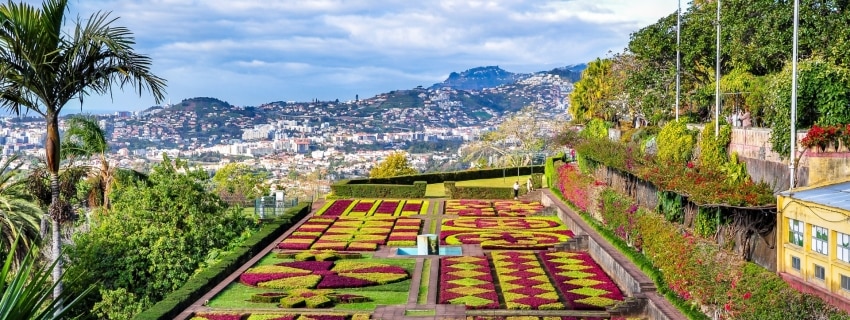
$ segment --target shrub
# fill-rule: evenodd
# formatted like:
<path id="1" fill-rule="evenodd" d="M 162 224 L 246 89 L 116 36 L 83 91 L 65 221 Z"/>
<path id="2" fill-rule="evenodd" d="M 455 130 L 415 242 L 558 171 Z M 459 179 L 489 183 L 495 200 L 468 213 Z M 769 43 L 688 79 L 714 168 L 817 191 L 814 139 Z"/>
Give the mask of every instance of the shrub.
<path id="1" fill-rule="evenodd" d="M 683 164 L 691 159 L 695 143 L 694 133 L 686 127 L 686 123 L 679 121 L 669 121 L 660 131 L 658 137 L 658 159 L 665 162 L 670 161 Z"/>
<path id="2" fill-rule="evenodd" d="M 309 213 L 311 209 L 311 203 L 303 203 L 291 208 L 281 217 L 266 224 L 257 232 L 249 238 L 240 246 L 232 252 L 226 254 L 215 264 L 193 276 L 183 286 L 169 294 L 160 301 L 148 309 L 137 315 L 134 319 L 141 320 L 172 319 L 182 311 L 230 274 L 240 267 L 282 234 L 294 224 L 290 221 L 298 221 Z"/>
<path id="3" fill-rule="evenodd" d="M 698 158 L 701 167 L 718 169 L 728 161 L 727 150 L 728 146 L 731 141 L 731 127 L 724 122 L 720 127 L 719 135 L 716 135 L 713 126 L 705 125 L 700 135 L 699 146 L 700 151 Z"/>

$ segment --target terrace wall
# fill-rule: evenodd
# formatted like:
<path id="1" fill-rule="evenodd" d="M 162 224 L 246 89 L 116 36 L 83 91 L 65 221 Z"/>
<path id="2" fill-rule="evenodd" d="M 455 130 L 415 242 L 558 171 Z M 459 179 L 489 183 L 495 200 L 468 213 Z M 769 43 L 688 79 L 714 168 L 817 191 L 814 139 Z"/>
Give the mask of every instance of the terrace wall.
<path id="1" fill-rule="evenodd" d="M 680 221 L 675 221 L 693 230 L 697 215 L 701 207 L 720 210 L 720 215 L 729 222 L 719 225 L 714 239 L 719 246 L 730 248 L 744 259 L 755 263 L 769 270 L 776 271 L 775 218 L 776 209 L 775 205 L 762 207 L 736 207 L 720 205 L 701 206 L 689 200 L 685 194 L 681 198 L 682 217 Z M 596 179 L 604 182 L 615 191 L 629 196 L 640 206 L 653 210 L 658 209 L 658 189 L 652 184 L 630 173 L 611 168 L 600 164 L 593 174 Z"/>
<path id="2" fill-rule="evenodd" d="M 541 196 L 541 202 L 545 207 L 555 208 L 558 216 L 567 227 L 577 235 L 587 235 L 588 252 L 595 261 L 607 272 L 620 288 L 625 288 L 628 296 L 642 296 L 646 298 L 647 304 L 644 311 L 645 315 L 651 319 L 669 320 L 674 319 L 681 319 L 685 317 L 657 293 L 657 289 L 653 281 L 642 272 L 621 253 L 609 243 L 565 204 L 548 192 L 544 192 Z"/>

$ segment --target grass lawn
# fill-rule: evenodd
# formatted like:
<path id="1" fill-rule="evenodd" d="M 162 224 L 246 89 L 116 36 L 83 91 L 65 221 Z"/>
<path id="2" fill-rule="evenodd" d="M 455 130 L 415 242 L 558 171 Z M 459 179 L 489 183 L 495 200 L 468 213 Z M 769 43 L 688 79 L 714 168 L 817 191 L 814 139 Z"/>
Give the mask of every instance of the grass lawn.
<path id="1" fill-rule="evenodd" d="M 422 275 L 421 277 L 417 300 L 418 304 L 422 304 L 423 305 L 427 303 L 427 299 L 430 281 L 430 273 L 431 263 L 432 259 L 425 259 L 423 265 Z"/>
<path id="2" fill-rule="evenodd" d="M 524 185 L 527 180 L 530 176 L 528 175 L 524 175 L 517 177 L 516 175 L 512 175 L 508 172 L 506 172 L 507 176 L 505 177 L 485 179 L 461 181 L 456 182 L 456 186 L 475 186 L 498 187 L 512 187 L 514 182 L 517 181 Z M 426 190 L 426 198 L 438 198 L 445 197 L 446 195 L 443 183 L 436 183 L 434 184 L 428 184 Z"/>
<path id="3" fill-rule="evenodd" d="M 369 297 L 374 301 L 345 304 L 337 304 L 334 310 L 373 310 L 378 305 L 393 305 L 406 304 L 410 287 L 411 279 L 377 286 L 349 289 L 335 289 L 335 293 L 349 293 Z M 253 287 L 237 282 L 231 284 L 209 302 L 208 306 L 212 308 L 237 308 L 241 309 L 262 308 L 277 308 L 277 303 L 257 303 L 248 301 L 253 294 L 268 292 L 285 292 L 285 290 L 279 290 Z M 388 264 L 402 267 L 412 275 L 415 265 L 415 259 L 364 259 L 364 261 Z M 257 265 L 267 265 L 291 260 L 278 259 L 271 254 L 261 260 Z"/>

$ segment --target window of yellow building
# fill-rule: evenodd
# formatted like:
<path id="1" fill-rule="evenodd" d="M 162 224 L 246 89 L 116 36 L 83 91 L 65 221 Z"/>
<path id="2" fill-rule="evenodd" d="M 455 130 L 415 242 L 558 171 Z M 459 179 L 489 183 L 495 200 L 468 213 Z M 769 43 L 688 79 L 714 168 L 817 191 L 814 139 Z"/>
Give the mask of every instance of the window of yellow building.
<path id="1" fill-rule="evenodd" d="M 803 247 L 804 232 L 804 228 L 803 230 L 804 225 L 802 221 L 797 220 L 793 219 L 789 219 L 789 242 L 792 244 Z"/>
<path id="2" fill-rule="evenodd" d="M 824 255 L 828 255 L 828 229 L 818 226 L 812 225 L 812 250 L 816 252 Z"/>
<path id="3" fill-rule="evenodd" d="M 791 258 L 791 265 L 794 270 L 799 271 L 801 270 L 801 261 L 799 257 L 793 256 Z"/>
<path id="4" fill-rule="evenodd" d="M 815 273 L 814 271 L 815 278 L 820 280 L 825 281 L 825 268 L 822 266 L 815 264 L 814 267 Z"/>
<path id="5" fill-rule="evenodd" d="M 842 274 L 841 277 L 841 289 L 845 290 L 846 291 L 850 291 L 850 277 L 847 276 Z"/>
<path id="6" fill-rule="evenodd" d="M 839 232 L 837 234 L 837 258 L 842 261 L 850 263 L 850 235 Z"/>

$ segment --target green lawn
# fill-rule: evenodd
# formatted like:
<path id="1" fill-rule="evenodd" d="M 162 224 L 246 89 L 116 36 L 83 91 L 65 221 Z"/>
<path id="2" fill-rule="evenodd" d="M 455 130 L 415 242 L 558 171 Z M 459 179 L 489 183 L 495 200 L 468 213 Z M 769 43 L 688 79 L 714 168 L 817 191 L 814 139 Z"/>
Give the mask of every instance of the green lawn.
<path id="1" fill-rule="evenodd" d="M 502 178 L 495 178 L 474 180 L 460 181 L 456 182 L 456 186 L 475 186 L 498 187 L 512 187 L 515 181 L 519 181 L 521 185 L 524 185 L 527 180 L 530 176 L 526 175 L 519 176 L 513 175 L 509 175 Z M 433 184 L 428 184 L 426 190 L 426 198 L 441 198 L 446 196 L 443 183 L 437 183 Z"/>

